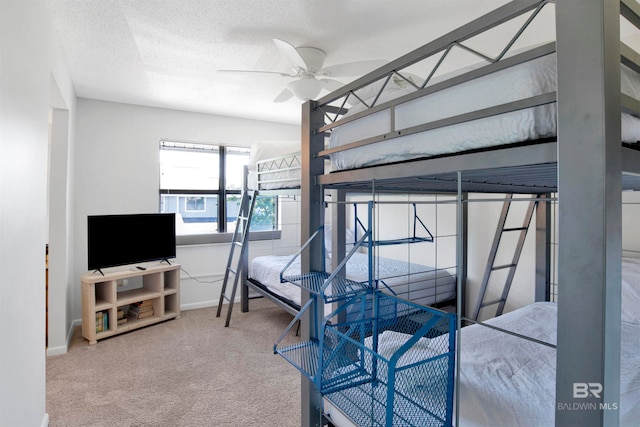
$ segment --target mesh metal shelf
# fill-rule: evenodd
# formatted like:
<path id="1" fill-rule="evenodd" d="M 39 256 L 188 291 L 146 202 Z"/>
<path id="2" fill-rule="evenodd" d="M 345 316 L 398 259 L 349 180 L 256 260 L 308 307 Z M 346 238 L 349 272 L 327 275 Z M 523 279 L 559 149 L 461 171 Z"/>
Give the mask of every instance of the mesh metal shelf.
<path id="1" fill-rule="evenodd" d="M 275 352 L 280 354 L 313 382 L 320 393 L 359 426 L 450 426 L 452 421 L 455 341 L 455 315 L 419 305 L 374 290 L 359 294 L 342 304 L 322 322 L 319 339 L 281 348 L 274 347 Z"/>
<path id="2" fill-rule="evenodd" d="M 318 295 L 322 294 L 323 298 L 326 303 L 336 302 L 350 298 L 364 290 L 371 289 L 367 282 L 358 282 L 337 276 L 332 279 L 330 284 L 326 285 L 326 281 L 331 275 L 326 272 L 311 272 L 306 274 L 287 276 L 283 277 L 282 280 L 293 284 L 307 290 L 313 294 Z"/>
<path id="3" fill-rule="evenodd" d="M 312 380 L 316 374 L 318 366 L 319 354 L 319 345 L 318 341 L 307 341 L 300 343 L 280 348 L 276 347 L 275 352 L 283 357 L 294 366 L 302 373 Z"/>

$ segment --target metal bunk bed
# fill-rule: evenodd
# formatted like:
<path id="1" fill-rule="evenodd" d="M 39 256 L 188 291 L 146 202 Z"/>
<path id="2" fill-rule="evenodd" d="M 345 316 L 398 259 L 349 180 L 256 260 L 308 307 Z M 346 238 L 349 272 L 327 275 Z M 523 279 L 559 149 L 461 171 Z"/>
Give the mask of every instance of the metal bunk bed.
<path id="1" fill-rule="evenodd" d="M 412 220 L 413 230 L 401 240 L 369 240 L 366 253 L 356 253 L 350 259 L 347 268 L 349 276 L 360 282 L 372 281 L 370 265 L 375 265 L 376 271 L 374 278 L 389 293 L 420 304 L 441 306 L 455 304 L 455 266 L 440 268 L 419 263 L 392 259 L 374 255 L 375 246 L 429 242 L 433 243 L 439 236 L 433 236 L 418 214 L 417 205 L 427 204 L 434 205 L 438 202 L 431 203 L 407 202 L 413 209 Z M 241 308 L 244 313 L 249 310 L 249 290 L 253 291 L 275 303 L 294 316 L 298 314 L 302 305 L 299 297 L 293 295 L 301 293 L 299 287 L 287 284 L 288 280 L 282 280 L 280 270 L 286 266 L 290 267 L 296 259 L 296 255 L 263 256 L 249 263 L 248 245 L 244 245 L 241 251 L 242 273 Z M 247 175 L 245 182 L 251 183 L 251 189 L 245 189 L 245 194 L 255 190 L 255 195 L 290 195 L 299 196 L 299 172 L 300 168 L 299 153 L 282 156 L 257 161 L 253 177 Z M 354 201 L 347 204 L 353 207 L 353 228 L 355 241 L 347 242 L 342 238 L 335 236 L 336 240 L 342 239 L 342 246 L 348 245 L 353 246 L 360 234 L 372 233 L 369 227 L 365 226 L 358 215 L 358 205 L 364 205 L 370 217 L 375 208 L 386 203 Z M 325 268 L 335 269 L 345 255 L 332 256 L 332 233 L 325 229 L 326 261 Z M 234 255 L 233 244 L 230 257 Z M 330 311 L 331 307 L 327 305 L 326 310 Z M 369 270 L 368 275 L 362 270 Z"/>
<path id="2" fill-rule="evenodd" d="M 559 209 L 559 277 L 556 373 L 556 425 L 618 425 L 618 411 L 606 410 L 620 400 L 620 374 L 621 190 L 640 189 L 640 153 L 634 145 L 621 142 L 620 111 L 632 116 L 640 116 L 640 102 L 620 92 L 620 63 L 636 73 L 640 71 L 640 56 L 620 42 L 619 14 L 640 29 L 640 7 L 632 0 L 558 1 L 555 10 L 556 42 L 509 57 L 487 58 L 490 64 L 430 86 L 414 86 L 414 92 L 377 104 L 381 89 L 373 102 L 358 98 L 359 102 L 368 106 L 367 110 L 345 117 L 347 97 L 357 97 L 358 90 L 377 82 L 387 82 L 398 76 L 413 85 L 401 71 L 423 59 L 456 47 L 471 50 L 463 43 L 476 35 L 526 13 L 535 13 L 552 2 L 535 0 L 515 0 L 445 35 L 318 100 L 304 103 L 302 113 L 302 168 L 301 184 L 302 206 L 302 241 L 306 241 L 322 222 L 321 207 L 325 190 L 348 191 L 445 191 L 458 193 L 460 230 L 466 226 L 464 212 L 469 192 L 544 194 L 562 193 Z M 325 173 L 324 157 L 375 144 L 395 144 L 406 136 L 420 137 L 432 131 L 551 104 L 557 106 L 557 132 L 507 144 L 463 151 L 431 153 L 390 164 L 373 164 Z M 418 124 L 411 124 L 403 128 L 395 114 L 408 102 L 552 53 L 557 48 L 557 89 L 519 99 Z M 391 128 L 340 147 L 327 147 L 325 139 L 344 125 L 376 113 L 388 115 Z M 302 376 L 302 426 L 322 425 L 322 397 L 313 381 Z M 561 404 L 576 401 L 574 384 L 599 384 L 601 392 L 589 394 L 586 402 L 593 403 L 593 411 L 565 411 Z M 322 314 L 317 308 L 303 318 L 303 340 L 317 340 Z M 303 271 L 319 271 L 322 247 L 319 242 L 312 242 L 302 258 Z M 549 254 L 537 260 L 537 268 L 548 278 Z M 538 234 L 538 247 L 547 247 L 548 232 Z M 464 247 L 458 246 L 460 265 L 464 265 Z M 337 223 L 344 222 L 343 214 L 337 213 Z M 459 292 L 464 273 L 458 274 Z M 458 328 L 464 314 L 458 312 Z"/>
<path id="3" fill-rule="evenodd" d="M 298 151 L 275 157 L 270 157 L 256 161 L 255 171 L 253 171 L 254 177 L 252 178 L 248 170 L 246 174 L 245 187 L 250 187 L 258 194 L 268 196 L 300 196 L 300 187 L 301 155 Z M 249 311 L 249 291 L 252 290 L 280 306 L 288 312 L 295 315 L 299 309 L 286 298 L 273 292 L 255 280 L 251 280 L 248 274 L 249 270 L 249 254 L 245 249 L 241 261 L 242 265 L 241 308 L 242 313 Z M 245 188 L 246 192 L 250 188 Z"/>

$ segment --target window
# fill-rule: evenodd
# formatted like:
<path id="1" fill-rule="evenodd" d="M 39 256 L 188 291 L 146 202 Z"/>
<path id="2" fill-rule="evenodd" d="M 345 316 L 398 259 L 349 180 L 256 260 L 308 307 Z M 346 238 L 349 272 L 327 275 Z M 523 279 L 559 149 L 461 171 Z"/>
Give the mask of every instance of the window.
<path id="1" fill-rule="evenodd" d="M 244 174 L 244 167 L 249 162 L 250 148 L 207 144 L 160 141 L 160 211 L 176 213 L 178 243 L 185 244 L 229 241 L 230 237 L 225 235 L 234 231 L 240 205 Z M 251 231 L 273 231 L 278 229 L 278 208 L 277 197 L 268 197 L 258 196 L 254 210 Z M 272 232 L 267 236 L 255 236 L 251 238 L 273 238 Z"/>

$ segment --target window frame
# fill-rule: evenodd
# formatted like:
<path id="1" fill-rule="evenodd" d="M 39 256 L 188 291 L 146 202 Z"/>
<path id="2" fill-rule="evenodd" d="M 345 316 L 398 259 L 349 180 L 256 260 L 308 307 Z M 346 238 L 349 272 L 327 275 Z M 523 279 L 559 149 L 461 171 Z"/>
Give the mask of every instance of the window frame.
<path id="1" fill-rule="evenodd" d="M 240 148 L 250 148 L 245 146 L 195 142 L 190 144 L 207 145 L 218 148 L 219 175 L 218 182 L 218 190 L 197 190 L 175 189 L 162 189 L 160 185 L 160 173 L 158 182 L 159 194 L 159 198 L 158 202 L 159 210 L 162 210 L 162 199 L 163 195 L 183 195 L 216 196 L 218 199 L 218 207 L 217 212 L 218 218 L 216 231 L 211 233 L 207 233 L 180 235 L 176 235 L 176 243 L 178 246 L 223 243 L 232 242 L 234 231 L 227 231 L 227 196 L 232 195 L 241 195 L 243 190 L 231 190 L 226 188 L 227 177 L 226 174 L 226 167 L 227 147 Z M 281 231 L 280 229 L 265 231 L 249 231 L 249 241 L 281 239 Z M 164 140 L 160 140 L 159 151 L 171 148 L 163 148 L 163 143 L 169 143 L 180 144 L 180 141 L 162 139 Z M 276 221 L 278 221 L 280 213 L 276 201 Z M 206 209 L 206 197 L 205 199 L 205 211 Z M 247 184 L 243 182 L 243 187 Z"/>

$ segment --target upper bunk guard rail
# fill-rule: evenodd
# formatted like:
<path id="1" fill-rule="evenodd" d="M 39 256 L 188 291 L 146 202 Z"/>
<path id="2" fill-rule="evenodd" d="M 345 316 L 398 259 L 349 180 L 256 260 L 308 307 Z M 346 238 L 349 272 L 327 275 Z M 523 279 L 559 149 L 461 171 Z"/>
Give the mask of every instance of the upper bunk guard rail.
<path id="1" fill-rule="evenodd" d="M 393 99 L 380 104 L 369 106 L 366 110 L 343 117 L 338 118 L 339 114 L 332 118 L 325 114 L 325 117 L 329 119 L 329 123 L 319 128 L 318 132 L 325 132 L 330 130 L 335 127 L 374 113 L 432 94 L 492 73 L 554 53 L 556 49 L 555 41 L 532 49 L 469 71 L 442 81 L 422 88 L 416 87 L 416 91 Z M 319 104 L 318 108 L 324 110 L 325 104 Z M 343 109 L 339 111 L 343 114 L 348 110 Z"/>
<path id="2" fill-rule="evenodd" d="M 535 96 L 466 113 L 402 129 L 396 129 L 384 134 L 368 138 L 318 152 L 318 156 L 326 156 L 337 152 L 344 151 L 378 142 L 386 141 L 395 138 L 437 129 L 471 121 L 490 117 L 515 111 L 526 109 L 556 102 L 556 91 Z"/>
<path id="3" fill-rule="evenodd" d="M 557 98 L 555 91 L 548 93 L 454 116 L 402 129 L 395 128 L 395 111 L 397 106 L 428 95 L 495 72 L 555 52 L 555 41 L 506 58 L 503 57 L 544 6 L 554 2 L 548 1 L 524 2 L 514 1 L 497 10 L 390 63 L 319 100 L 316 105 L 325 115 L 325 124 L 317 129 L 317 133 L 327 133 L 336 127 L 380 111 L 389 110 L 391 129 L 386 133 L 319 151 L 316 155 L 322 157 L 379 142 L 498 115 L 556 102 Z M 492 27 L 531 10 L 535 10 L 518 31 L 507 43 L 503 50 L 494 59 L 463 45 L 462 42 Z M 431 85 L 426 86 L 452 47 L 457 47 L 473 53 L 487 62 L 487 65 Z M 439 53 L 443 53 L 437 63 L 422 85 L 418 86 L 402 74 L 402 69 Z M 399 76 L 415 89 L 414 93 L 409 93 L 378 105 L 376 103 L 392 76 Z M 640 73 L 640 55 L 621 42 L 621 63 Z M 381 80 L 385 82 L 372 102 L 367 103 L 358 96 L 357 90 Z M 632 1 L 623 1 L 622 15 L 637 25 L 640 20 L 636 14 L 640 8 Z M 622 110 L 640 117 L 640 101 L 622 94 Z M 350 97 L 354 97 L 366 107 L 363 111 L 343 117 L 346 111 L 345 105 Z M 338 108 L 329 104 L 342 100 L 342 106 Z M 336 115 L 332 117 L 329 113 L 329 109 Z"/>
<path id="4" fill-rule="evenodd" d="M 336 120 L 344 110 L 350 96 L 362 101 L 356 94 L 357 90 L 367 86 L 373 82 L 384 80 L 384 84 L 371 104 L 363 104 L 368 107 L 373 107 L 392 76 L 398 76 L 417 90 L 423 91 L 437 70 L 453 47 L 457 47 L 473 54 L 495 66 L 492 72 L 510 65 L 514 65 L 518 63 L 511 59 L 502 65 L 496 65 L 503 61 L 504 56 L 547 3 L 551 4 L 552 0 L 516 1 L 507 4 L 436 40 L 403 56 L 322 98 L 317 103 L 317 107 L 323 111 L 327 119 L 335 125 L 343 120 Z M 533 10 L 532 14 L 517 32 L 506 44 L 502 51 L 495 58 L 491 58 L 461 43 L 500 24 Z M 420 86 L 415 84 L 407 77 L 402 74 L 402 70 L 414 64 L 429 58 L 439 53 L 443 53 L 428 76 Z M 474 73 L 457 80 L 454 84 L 458 84 L 486 73 L 486 70 Z M 518 61 L 522 62 L 535 57 L 530 54 L 520 55 Z M 324 107 L 337 102 L 343 103 L 339 109 Z M 331 118 L 328 110 L 337 111 L 335 117 Z M 334 126 L 324 126 L 320 131 L 329 129 Z M 436 90 L 442 90 L 446 85 L 439 85 Z M 417 96 L 425 96 L 423 92 Z"/>
<path id="5" fill-rule="evenodd" d="M 291 182 L 298 182 L 301 178 L 298 176 L 290 176 L 290 173 L 296 171 L 300 171 L 302 166 L 301 153 L 298 152 L 276 157 L 260 160 L 256 162 L 257 183 L 257 189 L 264 189 L 263 186 L 269 184 Z M 275 176 L 275 178 L 269 179 L 264 177 Z"/>
<path id="6" fill-rule="evenodd" d="M 346 96 L 351 92 L 364 87 L 373 82 L 386 77 L 413 64 L 447 49 L 450 45 L 462 42 L 532 10 L 539 9 L 552 1 L 548 0 L 516 0 L 506 4 L 435 40 L 373 71 L 318 100 L 317 105 L 321 106 L 330 104 Z"/>

